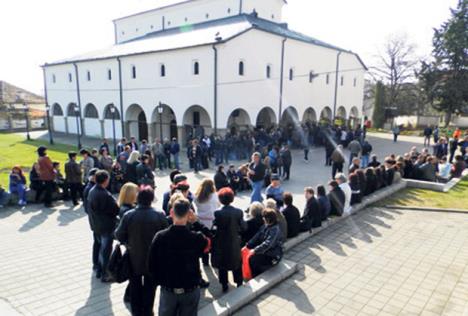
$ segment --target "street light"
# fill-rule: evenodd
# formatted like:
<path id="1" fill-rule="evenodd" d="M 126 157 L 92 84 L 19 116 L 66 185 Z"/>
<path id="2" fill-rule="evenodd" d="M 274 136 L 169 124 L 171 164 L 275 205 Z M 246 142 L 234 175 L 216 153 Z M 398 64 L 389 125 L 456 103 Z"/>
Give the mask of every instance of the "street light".
<path id="1" fill-rule="evenodd" d="M 160 101 L 159 104 L 157 108 L 158 114 L 159 112 L 160 129 L 160 137 L 161 141 L 163 140 L 162 123 L 162 116 L 164 108 L 163 109 L 163 105 Z"/>
<path id="2" fill-rule="evenodd" d="M 113 137 L 113 143 L 114 147 L 113 152 L 114 150 L 114 154 L 115 158 L 117 156 L 116 139 L 115 121 L 115 114 L 116 110 L 114 104 L 110 104 L 109 107 L 111 108 L 109 108 L 112 115 L 112 119 Z"/>
<path id="3" fill-rule="evenodd" d="M 82 146 L 81 145 L 81 137 L 79 127 L 79 118 L 80 110 L 78 105 L 76 105 L 74 106 L 76 121 L 76 128 L 77 134 L 78 146 L 78 150 L 81 150 Z"/>
<path id="4" fill-rule="evenodd" d="M 25 115 L 26 124 L 26 128 L 27 140 L 31 140 L 29 130 L 29 120 L 28 115 L 29 109 L 25 100 L 24 93 L 22 92 L 18 92 L 16 95 L 16 103 L 18 103 L 22 102 L 23 104 L 23 108 Z"/>
<path id="5" fill-rule="evenodd" d="M 49 137 L 49 142 L 52 146 L 54 143 L 52 133 L 51 127 L 50 112 L 50 105 L 48 104 L 46 104 L 46 110 L 47 122 Z"/>

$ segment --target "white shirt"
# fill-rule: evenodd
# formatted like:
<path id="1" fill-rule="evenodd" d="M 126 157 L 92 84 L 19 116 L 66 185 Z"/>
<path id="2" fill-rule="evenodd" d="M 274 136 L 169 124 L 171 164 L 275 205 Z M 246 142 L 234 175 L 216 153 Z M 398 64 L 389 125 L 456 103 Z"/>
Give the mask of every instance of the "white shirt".
<path id="1" fill-rule="evenodd" d="M 211 228 L 213 223 L 214 217 L 214 212 L 218 209 L 220 205 L 217 194 L 213 193 L 211 195 L 208 200 L 202 203 L 198 202 L 197 198 L 194 200 L 197 210 L 197 215 L 201 223 L 208 227 L 209 228 Z"/>
<path id="2" fill-rule="evenodd" d="M 347 182 L 340 184 L 339 186 L 345 194 L 345 198 L 344 213 L 349 214 L 351 209 L 350 203 L 351 201 L 352 190 Z"/>
<path id="3" fill-rule="evenodd" d="M 341 133 L 341 141 L 345 141 L 347 136 L 347 132 L 343 130 Z"/>

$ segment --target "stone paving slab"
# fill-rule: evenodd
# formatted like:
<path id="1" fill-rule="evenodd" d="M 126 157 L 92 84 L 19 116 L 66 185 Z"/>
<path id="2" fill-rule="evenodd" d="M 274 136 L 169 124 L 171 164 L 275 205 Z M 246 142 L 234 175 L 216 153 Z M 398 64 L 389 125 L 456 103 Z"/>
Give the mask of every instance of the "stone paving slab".
<path id="1" fill-rule="evenodd" d="M 302 263 L 304 268 L 290 278 L 241 309 L 235 315 L 372 315 L 468 315 L 468 216 L 463 214 L 440 213 L 397 210 L 381 208 L 368 208 L 357 214 L 346 219 L 308 239 L 288 252 L 284 258 Z"/>

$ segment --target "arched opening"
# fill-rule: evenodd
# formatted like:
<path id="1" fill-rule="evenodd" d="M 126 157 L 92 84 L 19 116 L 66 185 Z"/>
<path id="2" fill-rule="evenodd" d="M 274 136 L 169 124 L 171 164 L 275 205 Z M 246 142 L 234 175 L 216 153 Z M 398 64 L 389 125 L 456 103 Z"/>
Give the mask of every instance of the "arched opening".
<path id="1" fill-rule="evenodd" d="M 133 104 L 127 109 L 125 119 L 126 117 L 126 126 L 128 132 L 127 134 L 131 137 L 135 137 L 140 140 L 148 139 L 148 125 L 146 115 L 143 109 L 137 104 Z"/>
<path id="2" fill-rule="evenodd" d="M 353 129 L 357 127 L 360 123 L 360 118 L 359 111 L 357 107 L 353 106 L 351 109 L 349 116 L 349 123 L 350 125 Z"/>
<path id="3" fill-rule="evenodd" d="M 61 106 L 57 103 L 54 103 L 52 107 L 52 116 L 51 118 L 53 130 L 57 132 L 63 132 L 63 133 L 67 132 L 66 122 L 65 124 L 66 119 L 64 116 L 63 110 Z"/>
<path id="4" fill-rule="evenodd" d="M 208 135 L 212 133 L 212 126 L 210 117 L 207 111 L 202 107 L 198 105 L 193 105 L 188 108 L 185 112 L 183 118 L 183 123 L 185 130 L 185 141 L 189 140 L 193 138 L 202 138 L 205 134 Z"/>
<path id="5" fill-rule="evenodd" d="M 325 124 L 330 124 L 332 119 L 332 111 L 330 107 L 326 107 L 321 111 L 320 118 L 320 123 Z"/>
<path id="6" fill-rule="evenodd" d="M 299 117 L 297 111 L 294 107 L 290 106 L 291 107 L 286 108 L 283 113 L 282 115 L 280 124 L 285 127 L 294 126 L 292 127 L 300 126 L 301 122 L 299 121 Z"/>
<path id="7" fill-rule="evenodd" d="M 310 108 L 307 108 L 303 115 L 302 122 L 303 123 L 309 125 L 316 122 L 317 120 L 317 116 L 315 111 L 313 108 L 309 107 Z"/>
<path id="8" fill-rule="evenodd" d="M 85 121 L 84 130 L 84 134 L 88 136 L 95 137 L 102 137 L 102 133 L 101 124 L 99 120 L 99 117 L 97 109 L 94 105 L 90 103 L 85 106 L 84 113 Z"/>
<path id="9" fill-rule="evenodd" d="M 175 114 L 173 110 L 167 104 L 162 104 L 162 111 L 163 112 L 159 113 L 159 106 L 156 106 L 152 114 L 152 118 L 151 118 L 153 135 L 158 138 L 162 139 L 166 139 L 166 138 L 170 139 L 178 137 L 177 123 Z"/>
<path id="10" fill-rule="evenodd" d="M 55 103 L 53 106 L 52 115 L 55 116 L 63 116 L 63 111 L 61 107 L 58 103 Z"/>
<path id="11" fill-rule="evenodd" d="M 342 106 L 340 106 L 337 110 L 335 118 L 335 122 L 334 122 L 336 125 L 343 126 L 347 124 L 347 118 L 346 109 Z"/>
<path id="12" fill-rule="evenodd" d="M 258 128 L 262 128 L 266 130 L 270 129 L 270 128 L 275 126 L 277 124 L 276 115 L 274 111 L 269 107 L 265 107 L 260 110 L 260 111 L 257 116 L 256 121 L 256 127 Z"/>
<path id="13" fill-rule="evenodd" d="M 104 137 L 107 138 L 113 138 L 114 136 L 114 127 L 115 129 L 115 135 L 116 139 L 118 139 L 122 138 L 122 129 L 120 119 L 121 121 L 121 116 L 119 111 L 115 105 L 111 104 L 110 104 L 105 107 L 104 112 Z"/>
<path id="14" fill-rule="evenodd" d="M 70 103 L 67 107 L 67 117 L 74 117 L 78 116 L 78 111 L 76 111 L 75 106 L 76 108 L 76 104 L 74 103 Z"/>
<path id="15" fill-rule="evenodd" d="M 228 131 L 232 134 L 237 134 L 237 133 L 242 131 L 249 130 L 251 125 L 251 122 L 250 117 L 246 111 L 242 109 L 235 109 L 230 115 L 228 119 L 227 125 Z"/>
<path id="16" fill-rule="evenodd" d="M 82 134 L 81 127 L 80 118 L 79 120 L 80 113 L 78 109 L 78 106 L 74 103 L 69 103 L 67 107 L 67 132 L 73 134 Z"/>

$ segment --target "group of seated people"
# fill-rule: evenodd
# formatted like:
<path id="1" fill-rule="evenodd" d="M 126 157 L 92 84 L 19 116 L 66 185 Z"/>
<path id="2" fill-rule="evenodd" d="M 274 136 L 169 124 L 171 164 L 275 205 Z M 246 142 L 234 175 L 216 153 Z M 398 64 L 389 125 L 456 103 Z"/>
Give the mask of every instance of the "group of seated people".
<path id="1" fill-rule="evenodd" d="M 402 156 L 396 157 L 397 164 L 403 178 L 435 182 L 445 183 L 449 181 L 453 178 L 460 178 L 467 165 L 462 155 L 455 155 L 455 159 L 453 163 L 450 163 L 446 155 L 441 156 L 428 154 L 430 153 L 426 147 L 419 153 L 416 147 L 412 147 L 410 152 L 406 153 Z"/>

